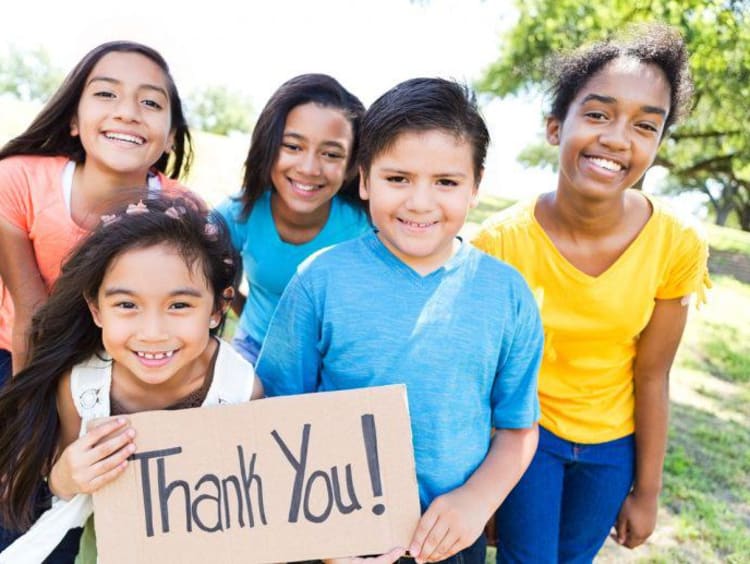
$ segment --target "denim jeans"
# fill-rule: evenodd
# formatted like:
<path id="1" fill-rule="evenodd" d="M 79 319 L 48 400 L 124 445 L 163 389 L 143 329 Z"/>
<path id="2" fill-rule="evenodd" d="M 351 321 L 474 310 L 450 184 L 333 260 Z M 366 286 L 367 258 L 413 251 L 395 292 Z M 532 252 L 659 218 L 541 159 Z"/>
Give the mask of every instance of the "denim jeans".
<path id="1" fill-rule="evenodd" d="M 255 365 L 262 345 L 256 341 L 239 329 L 238 328 L 232 341 L 232 345 L 236 351 L 255 367 Z"/>
<path id="2" fill-rule="evenodd" d="M 498 535 L 497 563 L 591 563 L 605 541 L 630 490 L 634 475 L 634 435 L 604 443 L 592 444 L 574 443 L 560 438 L 540 427 L 539 446 L 529 468 L 496 513 L 496 523 Z"/>
<path id="3" fill-rule="evenodd" d="M 9 350 L 0 349 L 0 389 L 10 380 L 12 373 L 12 363 L 11 354 Z"/>

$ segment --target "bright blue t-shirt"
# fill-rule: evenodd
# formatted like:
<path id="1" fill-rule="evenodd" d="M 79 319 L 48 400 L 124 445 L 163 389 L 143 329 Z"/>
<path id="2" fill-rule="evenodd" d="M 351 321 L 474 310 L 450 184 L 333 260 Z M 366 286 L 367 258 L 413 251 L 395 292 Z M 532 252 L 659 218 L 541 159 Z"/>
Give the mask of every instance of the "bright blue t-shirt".
<path id="1" fill-rule="evenodd" d="M 324 227 L 311 241 L 301 244 L 287 243 L 280 238 L 271 211 L 271 191 L 267 190 L 255 203 L 246 221 L 241 219 L 242 202 L 235 198 L 227 198 L 216 209 L 228 224 L 233 245 L 241 255 L 243 269 L 249 285 L 249 294 L 239 321 L 239 329 L 258 343 L 262 343 L 271 317 L 284 289 L 302 261 L 313 253 L 325 247 L 356 237 L 372 229 L 367 215 L 363 210 L 338 197 L 333 197 L 328 219 Z"/>
<path id="2" fill-rule="evenodd" d="M 542 355 L 543 333 L 537 305 L 522 276 L 514 269 L 465 243 L 444 266 L 424 277 L 398 259 L 371 233 L 322 251 L 303 264 L 282 297 L 268 331 L 256 369 L 269 396 L 405 383 L 407 388 L 420 497 L 424 510 L 436 497 L 463 485 L 484 459 L 489 447 L 491 428 L 529 428 L 538 419 L 537 374 Z"/>

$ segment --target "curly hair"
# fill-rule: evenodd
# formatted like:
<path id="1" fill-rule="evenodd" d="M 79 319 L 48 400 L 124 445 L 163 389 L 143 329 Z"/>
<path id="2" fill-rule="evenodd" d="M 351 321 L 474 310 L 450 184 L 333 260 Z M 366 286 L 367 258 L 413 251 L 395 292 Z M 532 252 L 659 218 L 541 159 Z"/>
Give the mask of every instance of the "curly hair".
<path id="1" fill-rule="evenodd" d="M 630 58 L 645 64 L 655 65 L 662 70 L 670 86 L 670 108 L 664 124 L 664 131 L 687 114 L 690 110 L 693 91 L 693 85 L 688 63 L 688 55 L 684 41 L 679 32 L 671 26 L 651 23 L 631 26 L 621 35 L 608 40 L 592 44 L 558 56 L 550 63 L 549 72 L 552 80 L 550 89 L 552 101 L 550 111 L 551 116 L 563 121 L 572 102 L 587 82 L 613 60 L 620 58 Z"/>

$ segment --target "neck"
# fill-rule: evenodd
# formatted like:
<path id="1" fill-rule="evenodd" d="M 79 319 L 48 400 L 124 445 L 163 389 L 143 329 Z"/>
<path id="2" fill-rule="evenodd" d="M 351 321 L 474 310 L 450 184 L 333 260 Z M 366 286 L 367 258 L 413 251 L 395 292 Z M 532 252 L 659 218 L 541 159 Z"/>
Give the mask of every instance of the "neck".
<path id="1" fill-rule="evenodd" d="M 610 200 L 589 200 L 582 198 L 570 197 L 559 190 L 541 197 L 546 199 L 550 215 L 559 226 L 570 233 L 581 236 L 596 238 L 613 233 L 618 230 L 626 216 L 625 201 L 624 193 L 618 198 Z"/>
<path id="2" fill-rule="evenodd" d="M 284 241 L 298 244 L 310 241 L 322 230 L 328 220 L 331 208 L 331 201 L 308 213 L 297 212 L 286 206 L 275 191 L 271 195 L 271 208 L 272 216 L 279 234 Z"/>

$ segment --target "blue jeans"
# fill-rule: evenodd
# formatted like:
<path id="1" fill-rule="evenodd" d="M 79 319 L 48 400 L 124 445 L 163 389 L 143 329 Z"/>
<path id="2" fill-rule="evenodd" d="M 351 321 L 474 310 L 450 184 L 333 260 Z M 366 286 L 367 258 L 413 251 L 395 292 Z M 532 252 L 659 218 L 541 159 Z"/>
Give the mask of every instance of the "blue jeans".
<path id="1" fill-rule="evenodd" d="M 497 563 L 591 563 L 602 546 L 615 522 L 621 506 L 630 490 L 634 475 L 635 445 L 633 435 L 605 443 L 591 444 L 579 444 L 562 439 L 540 427 L 539 446 L 529 468 L 496 513 L 496 523 L 498 535 Z"/>
<path id="2" fill-rule="evenodd" d="M 10 380 L 12 373 L 12 360 L 10 351 L 2 349 L 0 349 L 0 389 Z"/>
<path id="3" fill-rule="evenodd" d="M 240 329 L 238 329 L 232 341 L 233 348 L 250 363 L 255 366 L 260 350 L 261 344 L 245 333 Z"/>

